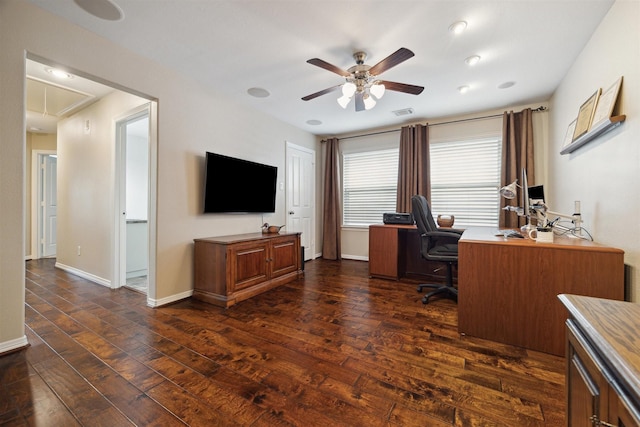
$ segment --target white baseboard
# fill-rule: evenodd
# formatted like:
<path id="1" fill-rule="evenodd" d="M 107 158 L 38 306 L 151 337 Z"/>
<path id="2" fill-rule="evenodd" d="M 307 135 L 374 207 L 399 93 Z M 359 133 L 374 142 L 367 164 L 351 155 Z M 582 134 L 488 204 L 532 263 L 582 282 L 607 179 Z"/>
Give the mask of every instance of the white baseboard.
<path id="1" fill-rule="evenodd" d="M 22 337 L 15 339 L 0 343 L 0 355 L 8 352 L 26 347 L 29 345 L 26 335 Z"/>
<path id="2" fill-rule="evenodd" d="M 341 259 L 345 259 L 363 261 L 367 261 L 370 259 L 366 256 L 352 255 L 345 254 L 341 254 Z"/>
<path id="3" fill-rule="evenodd" d="M 63 264 L 55 263 L 56 267 L 73 274 L 100 285 L 111 288 L 111 281 Z M 157 307 L 168 304 L 191 297 L 193 293 L 193 290 L 189 290 L 184 292 L 159 299 L 147 298 L 147 305 L 150 307 Z"/>
<path id="4" fill-rule="evenodd" d="M 111 288 L 111 281 L 100 277 L 66 265 L 56 262 L 55 267 L 73 274 L 95 283 L 106 287 Z"/>
<path id="5" fill-rule="evenodd" d="M 163 305 L 171 304 L 173 302 L 179 301 L 182 299 L 189 298 L 193 293 L 193 289 L 181 293 L 158 299 L 155 299 L 147 297 L 147 305 L 150 307 L 159 307 Z"/>
<path id="6" fill-rule="evenodd" d="M 169 296 L 164 298 L 158 299 L 147 298 L 147 305 L 153 308 L 165 305 L 184 299 L 191 297 L 193 294 L 193 290 L 189 290 L 181 293 Z"/>

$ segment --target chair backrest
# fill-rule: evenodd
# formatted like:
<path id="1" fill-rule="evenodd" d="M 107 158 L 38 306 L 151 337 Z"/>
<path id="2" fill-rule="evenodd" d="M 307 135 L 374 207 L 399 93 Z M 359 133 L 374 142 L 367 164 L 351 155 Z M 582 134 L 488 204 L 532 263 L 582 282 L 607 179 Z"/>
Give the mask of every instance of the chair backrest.
<path id="1" fill-rule="evenodd" d="M 421 195 L 414 195 L 411 200 L 412 204 L 412 214 L 416 223 L 416 225 L 421 234 L 431 231 L 435 231 L 438 229 L 431 213 L 429 205 L 425 197 Z"/>

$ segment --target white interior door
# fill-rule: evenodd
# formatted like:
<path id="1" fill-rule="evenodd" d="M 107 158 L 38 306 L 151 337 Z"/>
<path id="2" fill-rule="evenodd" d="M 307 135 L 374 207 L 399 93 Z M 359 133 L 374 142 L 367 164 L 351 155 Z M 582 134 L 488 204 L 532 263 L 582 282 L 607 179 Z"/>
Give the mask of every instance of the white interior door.
<path id="1" fill-rule="evenodd" d="M 301 244 L 305 249 L 305 261 L 314 258 L 315 239 L 315 151 L 289 143 L 286 144 L 286 179 L 287 183 L 286 200 L 286 230 L 290 232 L 301 232 Z"/>
<path id="2" fill-rule="evenodd" d="M 149 240 L 149 217 L 150 195 L 149 184 L 150 146 L 150 105 L 146 104 L 127 113 L 116 121 L 116 176 L 115 219 L 114 270 L 112 287 L 117 288 L 128 284 L 128 279 L 145 278 L 146 280 L 136 282 L 136 289 L 148 293 L 150 249 Z"/>
<path id="3" fill-rule="evenodd" d="M 44 155 L 42 165 L 42 196 L 42 213 L 42 234 L 41 238 L 42 246 L 42 257 L 52 257 L 56 255 L 57 235 L 57 163 L 57 157 L 53 155 Z"/>

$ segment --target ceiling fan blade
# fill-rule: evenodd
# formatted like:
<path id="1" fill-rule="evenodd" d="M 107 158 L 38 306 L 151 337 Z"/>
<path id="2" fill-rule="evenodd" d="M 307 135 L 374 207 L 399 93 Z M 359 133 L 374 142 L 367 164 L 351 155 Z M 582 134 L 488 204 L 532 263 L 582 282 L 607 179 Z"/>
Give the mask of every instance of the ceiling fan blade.
<path id="1" fill-rule="evenodd" d="M 338 67 L 318 58 L 314 58 L 307 61 L 307 63 L 317 66 L 324 69 L 335 73 L 344 77 L 350 77 L 351 73 L 341 69 Z"/>
<path id="2" fill-rule="evenodd" d="M 375 65 L 370 68 L 369 71 L 371 75 L 379 75 L 385 71 L 409 59 L 415 55 L 411 50 L 405 48 L 401 48 Z"/>
<path id="3" fill-rule="evenodd" d="M 407 84 L 388 81 L 380 81 L 380 83 L 384 84 L 386 90 L 390 90 L 400 92 L 416 95 L 421 94 L 425 87 L 420 86 Z"/>
<path id="4" fill-rule="evenodd" d="M 355 98 L 355 108 L 356 112 L 362 111 L 365 110 L 364 97 L 364 93 L 362 92 L 356 92 L 354 96 Z"/>
<path id="5" fill-rule="evenodd" d="M 337 90 L 343 86 L 341 85 L 337 85 L 317 92 L 306 96 L 302 98 L 301 99 L 305 101 L 308 101 L 315 98 L 320 96 Z"/>

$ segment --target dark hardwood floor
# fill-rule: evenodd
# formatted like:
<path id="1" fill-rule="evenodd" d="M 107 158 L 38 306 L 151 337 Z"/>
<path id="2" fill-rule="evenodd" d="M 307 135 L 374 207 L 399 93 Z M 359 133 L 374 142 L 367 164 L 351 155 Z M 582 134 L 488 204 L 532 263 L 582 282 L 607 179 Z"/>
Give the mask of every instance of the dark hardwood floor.
<path id="1" fill-rule="evenodd" d="M 305 264 L 305 278 L 238 304 L 226 310 L 189 299 L 162 308 L 147 308 L 145 296 L 127 289 L 110 290 L 54 268 L 52 259 L 26 262 L 26 331 L 30 347 L 0 357 L 0 425 L 62 426 L 179 425 L 205 426 L 559 426 L 564 424 L 564 358 L 458 335 L 457 330 L 457 305 L 450 300 L 436 300 L 424 307 L 413 284 L 367 278 L 367 262 L 314 260 Z"/>

